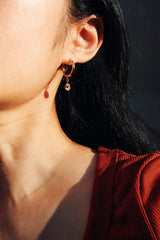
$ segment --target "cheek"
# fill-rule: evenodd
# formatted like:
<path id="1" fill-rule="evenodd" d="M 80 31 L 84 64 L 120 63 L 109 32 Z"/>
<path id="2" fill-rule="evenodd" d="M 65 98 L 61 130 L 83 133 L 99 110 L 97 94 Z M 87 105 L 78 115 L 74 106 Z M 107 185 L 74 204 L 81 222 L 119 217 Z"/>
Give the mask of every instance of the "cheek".
<path id="1" fill-rule="evenodd" d="M 49 0 L 4 0 L 0 2 L 0 80 L 0 102 L 3 97 L 3 92 L 6 92 L 4 97 L 15 96 L 20 93 L 23 97 L 30 95 L 31 96 L 36 94 L 43 89 L 45 85 L 55 73 L 58 66 L 58 54 L 57 50 L 53 48 L 60 21 L 63 14 L 63 10 L 62 3 L 57 5 L 57 1 Z"/>

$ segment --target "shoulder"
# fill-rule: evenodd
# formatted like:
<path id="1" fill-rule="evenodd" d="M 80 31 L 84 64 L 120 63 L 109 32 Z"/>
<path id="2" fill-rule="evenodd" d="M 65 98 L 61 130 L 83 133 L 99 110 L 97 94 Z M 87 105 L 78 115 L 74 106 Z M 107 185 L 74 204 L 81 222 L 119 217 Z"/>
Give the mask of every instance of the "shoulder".
<path id="1" fill-rule="evenodd" d="M 106 175 L 107 180 L 107 173 L 111 168 L 113 180 L 113 207 L 114 209 L 113 214 L 113 218 L 114 218 L 125 225 L 125 220 L 127 225 L 131 235 L 132 230 L 138 229 L 141 238 L 150 239 L 160 239 L 160 152 L 156 152 L 144 155 L 137 156 L 132 154 L 129 154 L 117 149 L 107 149 L 99 146 L 98 151 L 99 162 L 98 166 L 99 176 Z M 141 235 L 141 232 L 145 233 L 147 235 Z M 120 231 L 120 229 L 115 230 Z M 122 225 L 121 229 L 123 229 Z"/>
<path id="2" fill-rule="evenodd" d="M 107 169 L 107 167 L 115 166 L 116 170 L 116 175 L 122 174 L 129 172 L 133 173 L 129 176 L 133 176 L 138 178 L 138 176 L 145 177 L 149 174 L 151 175 L 149 179 L 151 180 L 151 178 L 155 178 L 155 176 L 156 175 L 160 176 L 160 152 L 158 151 L 151 153 L 137 156 L 123 151 L 118 149 L 108 149 L 100 146 L 98 149 L 98 159 L 99 163 L 98 166 L 99 170 L 99 174 L 100 174 Z M 153 176 L 153 172 L 157 173 Z"/>

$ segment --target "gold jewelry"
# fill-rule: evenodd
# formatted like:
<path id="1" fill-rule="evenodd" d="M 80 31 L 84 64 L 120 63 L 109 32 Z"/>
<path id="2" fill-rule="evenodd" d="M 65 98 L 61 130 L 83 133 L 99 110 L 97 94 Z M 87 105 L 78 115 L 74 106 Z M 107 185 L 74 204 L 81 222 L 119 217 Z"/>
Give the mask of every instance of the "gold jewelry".
<path id="1" fill-rule="evenodd" d="M 49 84 L 47 84 L 46 88 L 45 86 L 44 96 L 46 99 L 49 98 L 49 94 L 48 90 Z"/>
<path id="2" fill-rule="evenodd" d="M 69 79 L 72 75 L 75 69 L 75 64 L 73 60 L 71 59 L 69 59 L 69 62 L 67 66 L 67 64 L 63 64 L 62 66 L 62 70 L 63 74 L 66 78 L 65 90 L 68 91 L 70 91 L 71 87 L 70 82 L 69 84 Z M 71 69 L 70 73 L 67 73 L 68 70 L 71 65 Z"/>

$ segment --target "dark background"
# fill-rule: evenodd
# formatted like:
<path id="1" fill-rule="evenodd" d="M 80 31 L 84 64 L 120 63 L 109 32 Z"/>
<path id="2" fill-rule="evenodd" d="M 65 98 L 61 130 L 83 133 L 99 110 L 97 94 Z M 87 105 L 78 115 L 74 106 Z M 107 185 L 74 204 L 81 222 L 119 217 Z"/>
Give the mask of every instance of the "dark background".
<path id="1" fill-rule="evenodd" d="M 160 26 L 159 28 L 160 20 L 160 1 L 138 0 L 119 0 L 122 9 L 124 14 L 128 29 L 131 48 L 131 60 L 129 76 L 129 102 L 133 109 L 139 114 L 141 118 L 155 130 L 160 134 L 160 59 Z"/>

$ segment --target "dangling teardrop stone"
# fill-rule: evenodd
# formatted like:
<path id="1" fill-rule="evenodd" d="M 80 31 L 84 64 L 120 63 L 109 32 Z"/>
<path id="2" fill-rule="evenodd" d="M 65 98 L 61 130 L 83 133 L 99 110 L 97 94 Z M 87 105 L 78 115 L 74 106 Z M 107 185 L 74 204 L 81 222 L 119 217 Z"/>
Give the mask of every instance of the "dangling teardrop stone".
<path id="1" fill-rule="evenodd" d="M 49 93 L 47 89 L 46 89 L 44 93 L 44 96 L 46 99 L 49 98 Z"/>
<path id="2" fill-rule="evenodd" d="M 66 91 L 70 91 L 71 90 L 71 86 L 70 83 L 66 83 L 65 85 L 65 89 Z"/>

